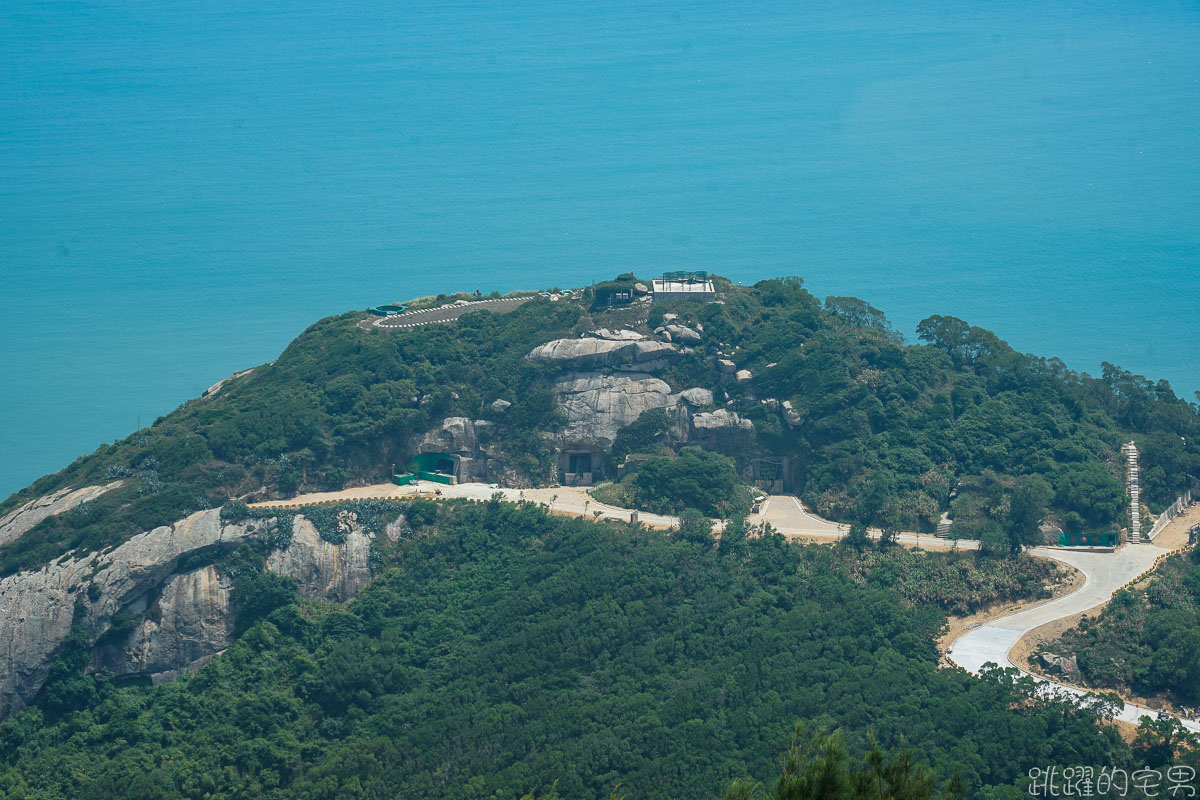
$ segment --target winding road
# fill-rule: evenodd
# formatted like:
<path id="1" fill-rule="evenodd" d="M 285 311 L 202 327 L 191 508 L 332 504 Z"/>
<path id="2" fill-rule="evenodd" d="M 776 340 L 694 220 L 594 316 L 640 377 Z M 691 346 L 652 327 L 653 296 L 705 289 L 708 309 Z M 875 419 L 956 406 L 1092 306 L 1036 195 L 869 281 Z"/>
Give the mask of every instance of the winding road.
<path id="1" fill-rule="evenodd" d="M 1114 591 L 1153 567 L 1159 557 L 1171 551 L 1151 543 L 1123 545 L 1115 553 L 1070 551 L 1063 549 L 1036 548 L 1030 551 L 1034 555 L 1054 559 L 1078 569 L 1084 576 L 1084 584 L 1071 593 L 1034 607 L 992 620 L 957 637 L 946 653 L 954 663 L 972 673 L 977 673 L 989 662 L 1002 667 L 1019 667 L 1010 660 L 1010 652 L 1022 637 L 1042 625 L 1102 606 L 1110 600 Z M 1157 710 L 1127 702 L 1117 718 L 1136 725 L 1142 716 L 1155 717 Z M 1047 691 L 1081 696 L 1088 693 L 1083 690 L 1032 675 Z M 1200 732 L 1200 722 L 1180 719 L 1183 725 L 1194 732 Z"/>
<path id="2" fill-rule="evenodd" d="M 1046 691 L 1082 695 L 1088 692 L 1031 674 L 1010 661 L 1010 652 L 1022 637 L 1042 625 L 1102 606 L 1110 600 L 1114 592 L 1155 566 L 1158 559 L 1180 543 L 1180 532 L 1200 518 L 1200 505 L 1173 521 L 1156 540 L 1160 543 L 1127 544 L 1110 553 L 1042 547 L 1030 549 L 1030 554 L 1055 560 L 1081 571 L 1085 582 L 1068 595 L 986 622 L 953 640 L 946 655 L 958 666 L 976 675 L 986 663 L 1016 668 L 1034 678 Z M 596 502 L 585 488 L 507 489 L 476 483 L 453 485 L 422 483 L 406 487 L 384 484 L 301 496 L 290 500 L 259 503 L 255 507 L 290 507 L 376 497 L 432 496 L 486 500 L 498 492 L 509 501 L 527 500 L 547 505 L 552 513 L 629 521 L 632 511 Z M 787 538 L 806 540 L 835 540 L 845 535 L 848 526 L 825 520 L 807 511 L 796 497 L 788 495 L 772 495 L 763 502 L 760 512 L 748 518 L 750 523 L 767 522 Z M 925 549 L 978 549 L 978 542 L 971 540 L 947 540 L 926 534 L 902 533 L 897 536 L 900 543 Z M 1142 716 L 1155 717 L 1155 709 L 1128 703 L 1116 718 L 1136 725 Z M 665 529 L 679 524 L 677 517 L 638 512 L 638 519 L 646 526 Z M 1200 722 L 1180 720 L 1188 729 L 1200 733 Z M 880 531 L 872 530 L 869 535 L 877 539 Z"/>
<path id="3" fill-rule="evenodd" d="M 375 327 L 389 329 L 407 329 L 434 323 L 441 323 L 453 321 L 465 314 L 473 311 L 484 310 L 494 313 L 504 313 L 512 311 L 532 298 L 534 294 L 525 296 L 490 299 L 457 303 L 426 309 L 406 312 L 398 315 L 383 317 L 367 317 L 358 324 L 364 329 Z"/>

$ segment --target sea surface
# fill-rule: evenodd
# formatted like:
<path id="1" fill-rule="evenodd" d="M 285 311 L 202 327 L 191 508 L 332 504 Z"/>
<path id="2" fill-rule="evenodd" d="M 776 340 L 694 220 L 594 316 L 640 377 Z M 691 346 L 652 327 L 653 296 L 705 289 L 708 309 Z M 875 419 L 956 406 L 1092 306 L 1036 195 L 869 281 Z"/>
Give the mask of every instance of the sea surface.
<path id="1" fill-rule="evenodd" d="M 1170 383 L 1188 400 L 1200 386 L 1200 9 L 1196 2 L 741 2 L 655 3 L 199 1 L 5 0 L 0 15 L 0 496 L 154 420 L 234 370 L 269 361 L 306 325 L 326 314 L 440 291 L 578 286 L 628 270 L 706 269 L 743 281 L 796 273 L 816 295 L 857 295 L 885 310 L 911 341 L 918 320 L 942 312 L 993 330 L 1020 350 L 1061 357 L 1073 368 L 1096 373 L 1103 360 Z"/>

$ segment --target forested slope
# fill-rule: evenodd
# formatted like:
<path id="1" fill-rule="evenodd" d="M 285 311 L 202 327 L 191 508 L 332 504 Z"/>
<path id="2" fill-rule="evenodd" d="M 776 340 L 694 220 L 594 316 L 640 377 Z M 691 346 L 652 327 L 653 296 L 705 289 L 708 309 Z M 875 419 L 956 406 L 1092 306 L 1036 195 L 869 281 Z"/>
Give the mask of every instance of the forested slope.
<path id="1" fill-rule="evenodd" d="M 1167 699 L 1176 705 L 1194 708 L 1200 704 L 1200 565 L 1196 550 L 1166 559 L 1143 583 L 1118 593 L 1098 615 L 1087 619 L 1058 639 L 1044 643 L 1041 650 L 1058 655 L 1075 656 L 1086 685 L 1102 690 L 1115 690 L 1143 697 Z"/>
<path id="2" fill-rule="evenodd" d="M 452 324 L 404 330 L 361 329 L 362 312 L 327 318 L 307 329 L 276 361 L 230 381 L 215 397 L 192 400 L 146 429 L 81 459 L 0 504 L 0 512 L 59 487 L 96 484 L 124 477 L 127 484 L 70 514 L 55 516 L 0 550 L 0 573 L 39 566 L 71 549 L 99 549 L 195 510 L 251 493 L 274 496 L 386 479 L 393 465 L 407 465 L 418 437 L 451 415 L 496 422 L 496 445 L 514 473 L 533 485 L 554 479 L 546 435 L 563 425 L 543 365 L 524 358 L 537 344 L 606 326 L 653 331 L 669 311 L 705 330 L 704 338 L 662 376 L 674 390 L 708 386 L 716 404 L 752 421 L 761 454 L 786 458 L 793 484 L 808 503 L 832 518 L 931 531 L 943 511 L 951 510 L 962 534 L 1020 546 L 1043 514 L 1069 530 L 1106 531 L 1128 523 L 1118 448 L 1132 436 L 1142 451 L 1142 496 L 1152 510 L 1162 509 L 1200 476 L 1200 412 L 1161 381 L 1153 382 L 1106 364 L 1100 378 L 1072 372 L 1057 360 L 1017 353 L 995 335 L 952 317 L 934 316 L 920 323 L 915 344 L 904 345 L 881 312 L 855 298 L 814 298 L 795 277 L 738 288 L 718 279 L 721 303 L 680 302 L 607 311 L 594 310 L 584 301 L 534 299 L 510 314 L 469 313 Z M 754 374 L 748 381 L 730 381 L 718 366 L 722 355 Z M 495 399 L 514 404 L 502 416 L 492 408 Z M 622 456 L 653 442 L 627 442 Z"/>
<path id="3" fill-rule="evenodd" d="M 239 584 L 248 630 L 232 648 L 198 674 L 162 686 L 118 688 L 102 674 L 81 679 L 60 674 L 74 706 L 38 704 L 0 726 L 0 797 L 122 798 L 345 797 L 519 797 L 531 790 L 574 798 L 607 796 L 617 787 L 630 798 L 714 797 L 740 776 L 771 782 L 795 724 L 841 729 L 852 753 L 865 753 L 871 732 L 885 749 L 905 742 L 945 782 L 956 774 L 975 797 L 1020 797 L 1029 766 L 1052 763 L 1126 764 L 1136 757 L 1112 729 L 1098 726 L 1095 711 L 1034 699 L 1010 678 L 937 670 L 933 640 L 944 620 L 942 609 L 990 584 L 1007 597 L 1036 593 L 1050 577 L 1046 564 L 945 554 L 790 545 L 770 534 L 718 547 L 694 531 L 670 536 L 632 526 L 550 518 L 541 508 L 496 504 L 444 504 L 389 555 L 392 564 L 348 607 L 297 600 L 293 586 L 267 572 Z M 928 574 L 941 574 L 939 591 L 928 595 Z"/>

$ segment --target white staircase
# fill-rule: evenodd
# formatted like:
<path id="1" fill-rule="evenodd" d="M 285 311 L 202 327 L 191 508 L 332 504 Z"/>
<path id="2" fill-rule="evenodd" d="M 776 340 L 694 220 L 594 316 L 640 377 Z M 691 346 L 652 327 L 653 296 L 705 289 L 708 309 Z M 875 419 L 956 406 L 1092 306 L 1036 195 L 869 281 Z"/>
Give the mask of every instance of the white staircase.
<path id="1" fill-rule="evenodd" d="M 1122 448 L 1125 452 L 1127 457 L 1128 489 L 1131 498 L 1130 515 L 1131 522 L 1130 535 L 1130 542 L 1135 543 L 1141 542 L 1141 529 L 1139 491 L 1139 480 L 1138 451 L 1132 439 Z"/>

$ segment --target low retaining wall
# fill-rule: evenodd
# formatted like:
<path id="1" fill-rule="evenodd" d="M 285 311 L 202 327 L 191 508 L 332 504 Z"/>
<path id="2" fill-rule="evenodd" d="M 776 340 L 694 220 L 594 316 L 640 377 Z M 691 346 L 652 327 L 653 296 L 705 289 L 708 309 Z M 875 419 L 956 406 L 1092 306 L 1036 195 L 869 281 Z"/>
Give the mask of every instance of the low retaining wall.
<path id="1" fill-rule="evenodd" d="M 1183 512 L 1192 502 L 1192 492 L 1189 490 L 1157 518 L 1155 522 L 1147 536 L 1148 539 L 1153 540 L 1156 535 L 1173 519 Z"/>

